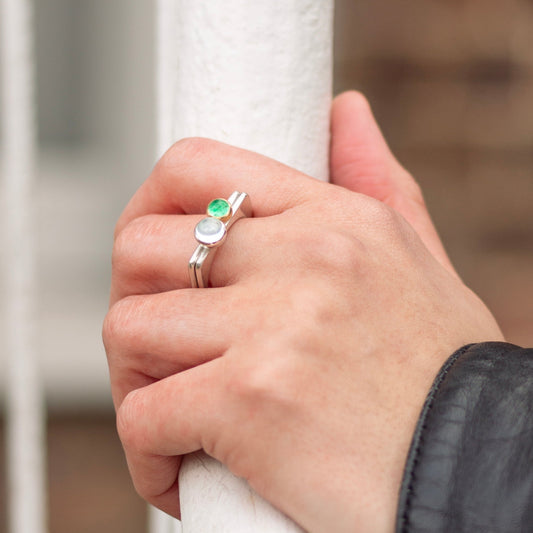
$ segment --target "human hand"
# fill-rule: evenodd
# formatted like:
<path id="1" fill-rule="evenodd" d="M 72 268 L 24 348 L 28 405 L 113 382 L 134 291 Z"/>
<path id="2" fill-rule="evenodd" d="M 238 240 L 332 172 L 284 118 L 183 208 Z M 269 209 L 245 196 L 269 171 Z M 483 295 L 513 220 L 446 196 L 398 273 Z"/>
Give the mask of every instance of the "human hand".
<path id="1" fill-rule="evenodd" d="M 404 463 L 416 421 L 431 383 L 445 359 L 462 344 L 503 338 L 490 312 L 453 271 L 425 209 L 417 185 L 392 157 L 363 99 L 351 93 L 336 100 L 332 120 L 332 184 L 323 184 L 270 159 L 208 140 L 192 139 L 179 142 L 165 155 L 131 201 L 117 224 L 110 309 L 103 328 L 118 426 L 135 486 L 143 498 L 175 516 L 179 515 L 177 478 L 181 455 L 203 448 L 309 532 L 392 531 Z M 211 198 L 228 196 L 235 190 L 248 192 L 254 209 L 254 218 L 241 220 L 230 230 L 227 241 L 217 252 L 210 274 L 211 289 L 191 289 L 186 265 L 194 249 L 193 229 Z"/>

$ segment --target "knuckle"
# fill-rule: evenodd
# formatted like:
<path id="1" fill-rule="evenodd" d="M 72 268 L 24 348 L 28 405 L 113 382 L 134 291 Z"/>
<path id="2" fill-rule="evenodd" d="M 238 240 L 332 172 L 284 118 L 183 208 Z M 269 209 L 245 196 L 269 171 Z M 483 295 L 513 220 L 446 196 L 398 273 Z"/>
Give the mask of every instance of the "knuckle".
<path id="1" fill-rule="evenodd" d="M 114 243 L 112 255 L 112 265 L 115 278 L 128 278 L 139 272 L 148 254 L 149 244 L 152 239 L 160 233 L 160 224 L 156 223 L 157 218 L 153 215 L 146 215 L 135 219 L 125 226 L 117 236 Z"/>
<path id="2" fill-rule="evenodd" d="M 139 303 L 137 297 L 129 296 L 115 303 L 108 312 L 103 323 L 102 334 L 103 342 L 109 357 L 121 352 L 122 350 L 135 343 L 135 337 L 138 336 L 138 309 Z"/>
<path id="3" fill-rule="evenodd" d="M 259 389 L 263 389 L 265 385 L 260 372 L 256 365 L 250 364 L 246 365 L 239 365 L 235 372 L 232 375 L 229 381 L 228 388 L 237 398 L 252 398 L 256 396 Z"/>
<path id="4" fill-rule="evenodd" d="M 314 371 L 309 356 L 316 348 L 316 323 L 312 323 L 307 318 L 308 309 L 303 309 L 303 320 L 288 320 L 286 315 L 282 319 L 286 325 L 278 328 L 274 331 L 269 328 L 256 337 L 254 344 L 248 346 L 244 353 L 256 355 L 251 358 L 247 356 L 237 365 L 231 365 L 234 369 L 229 379 L 228 393 L 236 398 L 237 402 L 265 415 L 293 411 L 298 408 L 299 400 L 307 387 L 306 383 Z"/>
<path id="5" fill-rule="evenodd" d="M 404 219 L 395 210 L 380 202 L 375 201 L 373 202 L 368 202 L 365 207 L 364 214 L 367 222 L 375 233 L 377 235 L 387 240 L 403 235 L 405 223 Z"/>
<path id="6" fill-rule="evenodd" d="M 302 256 L 305 262 L 307 271 L 319 269 L 325 276 L 330 277 L 340 272 L 344 275 L 357 269 L 362 260 L 365 250 L 363 243 L 353 235 L 347 232 L 343 233 L 336 230 L 321 229 L 308 235 L 302 240 L 303 244 Z"/>
<path id="7" fill-rule="evenodd" d="M 413 244 L 416 234 L 411 225 L 407 222 L 403 216 L 391 208 L 385 207 L 373 222 L 376 227 L 376 242 L 383 246 L 391 250 L 396 250 L 396 253 L 409 249 Z"/>
<path id="8" fill-rule="evenodd" d="M 327 244 L 329 250 L 330 268 L 332 272 L 341 272 L 344 276 L 348 273 L 358 269 L 363 259 L 365 252 L 365 248 L 362 242 L 354 236 L 337 232 L 330 235 Z"/>
<path id="9" fill-rule="evenodd" d="M 288 330 L 288 334 L 293 336 L 295 340 L 301 338 L 306 331 L 310 331 L 309 326 L 320 324 L 323 317 L 329 312 L 330 308 L 335 306 L 335 303 L 330 301 L 330 291 L 328 285 L 316 284 L 309 286 L 303 284 L 295 290 L 292 297 L 293 300 L 292 305 L 294 309 L 299 310 L 299 323 L 304 331 L 299 331 L 298 327 Z"/>
<path id="10" fill-rule="evenodd" d="M 219 143 L 210 139 L 199 137 L 188 137 L 175 142 L 163 156 L 160 163 L 166 168 L 175 168 L 183 165 L 184 161 L 187 162 L 198 157 L 202 157 L 216 148 Z"/>
<path id="11" fill-rule="evenodd" d="M 387 228 L 391 225 L 397 223 L 397 218 L 395 212 L 390 208 L 383 203 L 376 201 L 367 203 L 365 213 L 369 221 L 377 227 L 379 228 L 383 227 Z"/>
<path id="12" fill-rule="evenodd" d="M 136 452 L 143 452 L 146 448 L 146 441 L 145 432 L 139 431 L 139 422 L 145 409 L 143 398 L 142 391 L 138 390 L 133 390 L 127 395 L 118 409 L 116 419 L 117 431 L 124 448 Z"/>
<path id="13" fill-rule="evenodd" d="M 268 406 L 270 408 L 280 404 L 285 406 L 289 403 L 290 395 L 288 391 L 291 376 L 289 358 L 285 352 L 284 357 L 268 356 L 257 364 L 243 366 L 235 374 L 232 378 L 230 385 L 232 393 L 241 401 L 245 404 L 257 406 L 264 408 Z"/>

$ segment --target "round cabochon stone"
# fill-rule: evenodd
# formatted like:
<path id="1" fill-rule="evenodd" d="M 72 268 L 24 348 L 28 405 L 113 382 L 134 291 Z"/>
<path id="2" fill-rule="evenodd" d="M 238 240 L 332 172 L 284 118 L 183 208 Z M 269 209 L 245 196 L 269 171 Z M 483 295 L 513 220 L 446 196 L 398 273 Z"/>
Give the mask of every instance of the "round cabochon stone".
<path id="1" fill-rule="evenodd" d="M 227 200 L 223 199 L 215 199 L 208 204 L 207 210 L 207 214 L 212 217 L 215 217 L 221 219 L 227 219 L 231 214 L 231 206 Z"/>
<path id="2" fill-rule="evenodd" d="M 197 225 L 195 229 L 195 237 L 198 242 L 207 246 L 212 246 L 220 242 L 225 237 L 226 231 L 225 224 L 217 218 L 208 217 L 201 220 Z"/>

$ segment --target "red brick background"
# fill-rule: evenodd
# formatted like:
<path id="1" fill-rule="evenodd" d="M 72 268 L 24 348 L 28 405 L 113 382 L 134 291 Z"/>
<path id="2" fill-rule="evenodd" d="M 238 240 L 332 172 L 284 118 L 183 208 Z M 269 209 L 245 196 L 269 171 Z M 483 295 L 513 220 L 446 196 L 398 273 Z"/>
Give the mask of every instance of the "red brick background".
<path id="1" fill-rule="evenodd" d="M 367 95 L 394 152 L 421 183 L 435 221 L 456 266 L 467 283 L 488 303 L 511 341 L 533 346 L 533 25 L 533 2 L 526 0 L 412 0 L 405 2 L 381 0 L 337 0 L 335 79 L 335 92 L 356 87 Z M 52 415 L 49 428 L 50 531 L 54 533 L 140 533 L 145 531 L 145 507 L 133 491 L 115 432 L 112 414 Z M 5 485 L 0 483 L 0 533 L 5 531 Z M 6 479 L 1 465 L 0 480 Z"/>
<path id="2" fill-rule="evenodd" d="M 366 94 L 393 150 L 422 186 L 431 212 L 452 259 L 463 278 L 486 302 L 497 317 L 508 339 L 519 344 L 533 344 L 533 3 L 525 0 L 466 0 L 392 2 L 385 0 L 337 0 L 335 79 L 335 92 L 355 87 Z"/>

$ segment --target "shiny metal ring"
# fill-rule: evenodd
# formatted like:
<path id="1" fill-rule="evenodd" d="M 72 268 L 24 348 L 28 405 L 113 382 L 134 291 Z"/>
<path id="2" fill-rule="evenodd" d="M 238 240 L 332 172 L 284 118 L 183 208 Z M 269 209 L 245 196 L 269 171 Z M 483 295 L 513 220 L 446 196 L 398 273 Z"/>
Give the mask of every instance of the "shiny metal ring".
<path id="1" fill-rule="evenodd" d="M 250 199 L 247 194 L 235 191 L 228 199 L 214 199 L 207 207 L 207 216 L 196 225 L 194 233 L 198 246 L 189 260 L 189 272 L 192 288 L 204 288 L 208 286 L 209 271 L 217 248 L 225 241 L 228 231 L 233 224 L 241 218 L 251 216 L 252 212 Z"/>

